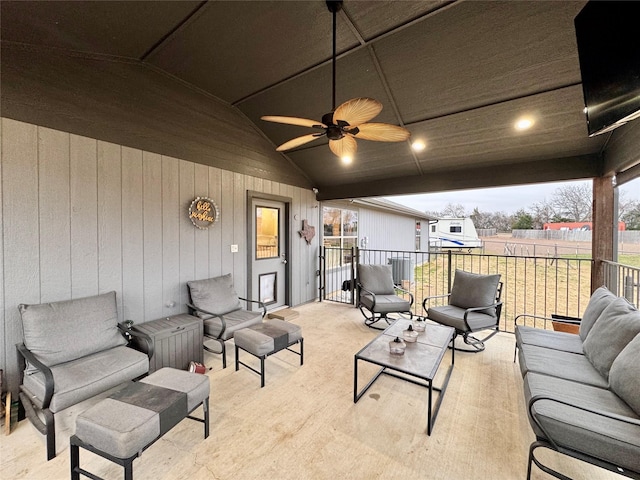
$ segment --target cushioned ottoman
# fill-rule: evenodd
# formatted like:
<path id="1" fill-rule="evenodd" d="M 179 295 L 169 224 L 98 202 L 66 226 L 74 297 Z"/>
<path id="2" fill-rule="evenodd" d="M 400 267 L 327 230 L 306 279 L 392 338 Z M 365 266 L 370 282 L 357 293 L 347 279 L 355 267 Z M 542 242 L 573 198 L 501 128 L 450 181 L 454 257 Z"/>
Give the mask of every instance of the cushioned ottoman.
<path id="1" fill-rule="evenodd" d="M 209 415 L 208 402 L 210 389 L 208 376 L 170 368 L 162 368 L 151 375 L 116 392 L 79 415 L 76 421 L 76 433 L 71 438 L 71 462 L 72 480 L 79 480 L 81 473 L 92 478 L 100 478 L 79 467 L 79 446 L 125 467 L 125 480 L 132 480 L 132 461 L 185 417 L 204 423 L 204 439 L 209 436 Z M 188 415 L 201 405 L 203 406 L 204 420 Z"/>
<path id="2" fill-rule="evenodd" d="M 234 336 L 235 348 L 235 369 L 238 370 L 240 364 L 248 368 L 261 376 L 261 389 L 265 383 L 264 364 L 265 358 L 281 350 L 286 349 L 300 356 L 300 365 L 303 365 L 303 340 L 300 326 L 281 320 L 274 319 L 236 331 Z M 252 354 L 260 359 L 260 372 L 255 369 L 239 360 L 239 351 L 240 349 Z M 300 344 L 299 352 L 293 351 L 290 347 L 296 343 Z"/>

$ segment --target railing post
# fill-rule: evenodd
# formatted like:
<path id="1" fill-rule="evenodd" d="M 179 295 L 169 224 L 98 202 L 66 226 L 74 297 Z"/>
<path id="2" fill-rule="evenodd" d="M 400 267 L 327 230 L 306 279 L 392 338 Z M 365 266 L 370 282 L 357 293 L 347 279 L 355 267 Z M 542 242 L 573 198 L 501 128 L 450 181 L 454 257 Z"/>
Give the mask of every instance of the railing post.
<path id="1" fill-rule="evenodd" d="M 351 278 L 350 282 L 351 296 L 351 304 L 356 305 L 357 303 L 355 298 L 356 292 L 356 278 L 357 266 L 359 263 L 359 247 L 355 247 L 351 246 L 351 256 L 352 260 L 351 265 Z"/>
<path id="2" fill-rule="evenodd" d="M 624 278 L 624 296 L 626 300 L 633 304 L 633 290 L 634 284 L 633 277 L 629 275 L 625 275 Z"/>
<path id="3" fill-rule="evenodd" d="M 324 286 L 326 279 L 325 277 L 326 273 L 326 266 L 324 261 L 325 257 L 323 254 L 323 252 L 326 247 L 320 245 L 319 250 L 319 283 L 318 287 L 319 293 L 319 301 L 322 302 L 324 296 L 323 294 Z"/>
<path id="4" fill-rule="evenodd" d="M 452 285 L 452 254 L 451 250 L 448 250 L 448 293 L 452 292 L 451 291 Z"/>

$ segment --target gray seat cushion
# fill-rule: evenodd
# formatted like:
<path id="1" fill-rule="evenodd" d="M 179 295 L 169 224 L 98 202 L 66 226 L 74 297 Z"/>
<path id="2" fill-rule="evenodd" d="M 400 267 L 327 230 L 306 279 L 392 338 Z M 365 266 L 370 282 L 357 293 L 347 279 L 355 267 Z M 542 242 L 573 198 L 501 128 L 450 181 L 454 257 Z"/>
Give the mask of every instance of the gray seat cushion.
<path id="1" fill-rule="evenodd" d="M 187 406 L 189 413 L 193 410 L 210 395 L 210 384 L 208 376 L 189 372 L 173 368 L 165 367 L 140 380 L 139 382 L 166 388 L 177 391 L 187 393 Z"/>
<path id="2" fill-rule="evenodd" d="M 609 291 L 606 287 L 602 286 L 595 290 L 592 294 L 582 317 L 580 325 L 579 334 L 583 342 L 584 342 L 596 321 L 606 307 L 618 297 Z"/>
<path id="3" fill-rule="evenodd" d="M 539 346 L 571 353 L 583 354 L 583 343 L 579 335 L 564 332 L 560 332 L 527 326 L 521 325 L 516 325 L 515 331 L 516 341 L 518 346 L 525 344 Z"/>
<path id="4" fill-rule="evenodd" d="M 640 335 L 636 335 L 636 337 L 621 351 L 612 364 L 609 375 L 610 388 L 619 396 L 634 410 L 636 414 L 640 415 Z"/>
<path id="5" fill-rule="evenodd" d="M 489 315 L 479 312 L 470 312 L 467 317 L 468 328 L 464 321 L 464 314 L 466 309 L 452 305 L 432 307 L 427 310 L 428 318 L 438 323 L 450 326 L 461 332 L 471 332 L 488 328 L 496 325 L 498 318 L 494 315 Z"/>
<path id="6" fill-rule="evenodd" d="M 367 290 L 376 295 L 395 295 L 392 272 L 392 267 L 389 265 L 363 264 L 358 264 L 358 282 Z"/>
<path id="7" fill-rule="evenodd" d="M 545 375 L 529 372 L 524 379 L 525 396 L 527 403 L 533 396 L 546 396 L 570 403 L 566 405 L 546 400 L 537 401 L 533 407 L 533 413 L 549 435 L 557 444 L 597 457 L 636 472 L 640 471 L 640 424 L 632 425 L 581 410 L 571 405 L 575 405 L 631 418 L 640 423 L 640 418 L 630 407 L 611 391 L 596 387 Z M 545 433 L 530 418 L 532 427 L 537 437 L 546 438 Z"/>
<path id="8" fill-rule="evenodd" d="M 235 344 L 239 347 L 257 356 L 269 355 L 275 351 L 276 342 L 274 340 L 274 336 L 278 336 L 286 334 L 287 343 L 295 342 L 302 338 L 301 330 L 300 326 L 284 321 L 275 319 L 264 323 L 257 327 L 250 327 L 237 331 L 234 338 Z"/>
<path id="9" fill-rule="evenodd" d="M 500 279 L 500 274 L 485 275 L 472 273 L 461 270 L 456 270 L 453 285 L 449 299 L 449 304 L 455 306 L 465 309 L 492 305 L 496 303 L 497 290 Z M 496 316 L 495 307 L 481 312 L 489 315 Z"/>
<path id="10" fill-rule="evenodd" d="M 73 360 L 98 352 L 127 344 L 117 328 L 118 320 L 115 291 L 100 295 L 58 302 L 32 305 L 20 304 L 19 309 L 22 319 L 25 346 L 43 363 L 49 367 Z M 32 372 L 35 368 L 29 367 L 27 371 Z"/>
<path id="11" fill-rule="evenodd" d="M 128 458 L 140 451 L 160 435 L 160 420 L 157 412 L 110 398 L 106 398 L 79 415 L 76 420 L 76 434 L 78 438 L 100 450 L 118 458 Z"/>
<path id="12" fill-rule="evenodd" d="M 50 410 L 54 413 L 94 396 L 120 384 L 145 374 L 149 369 L 149 362 L 146 354 L 125 346 L 121 346 L 107 350 L 69 362 L 51 367 L 55 385 L 55 390 L 50 405 Z M 35 396 L 41 406 L 44 399 L 45 387 L 43 374 L 39 372 L 24 375 L 23 384 L 26 389 Z"/>
<path id="13" fill-rule="evenodd" d="M 603 311 L 591 329 L 584 343 L 584 352 L 586 356 L 593 365 L 604 377 L 608 378 L 611 366 L 617 356 L 640 331 L 640 312 L 623 298 L 619 297 L 608 305 Z"/>
<path id="14" fill-rule="evenodd" d="M 584 355 L 566 352 L 533 345 L 523 344 L 518 351 L 521 372 L 523 376 L 531 372 L 544 374 L 602 388 L 608 388 L 608 381 L 595 369 Z"/>
<path id="15" fill-rule="evenodd" d="M 214 278 L 187 282 L 192 302 L 195 307 L 217 314 L 223 314 L 243 308 L 240 300 L 234 288 L 231 273 Z M 202 318 L 208 318 L 208 316 L 199 312 L 195 312 Z"/>
<path id="16" fill-rule="evenodd" d="M 374 305 L 374 300 L 372 295 L 362 292 L 360 296 L 360 303 L 368 309 L 377 313 L 410 312 L 411 305 L 410 301 L 398 296 L 394 294 L 384 295 L 386 294 L 379 294 L 375 295 L 375 308 Z"/>
<path id="17" fill-rule="evenodd" d="M 224 315 L 226 325 L 226 329 L 220 338 L 223 340 L 227 340 L 233 337 L 235 332 L 240 329 L 248 327 L 262 322 L 262 312 L 253 312 L 241 309 L 230 312 Z M 216 317 L 212 317 L 203 321 L 204 327 L 204 334 L 216 338 L 220 335 L 222 324 L 220 319 Z"/>

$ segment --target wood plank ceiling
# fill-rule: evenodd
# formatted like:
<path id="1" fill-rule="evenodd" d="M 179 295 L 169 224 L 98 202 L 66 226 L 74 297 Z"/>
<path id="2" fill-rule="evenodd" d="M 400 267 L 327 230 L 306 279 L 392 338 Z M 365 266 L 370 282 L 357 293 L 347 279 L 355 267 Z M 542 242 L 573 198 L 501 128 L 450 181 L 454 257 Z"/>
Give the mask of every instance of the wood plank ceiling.
<path id="1" fill-rule="evenodd" d="M 361 96 L 375 97 L 385 106 L 376 120 L 406 126 L 414 139 L 423 139 L 428 147 L 417 154 L 409 144 L 358 141 L 358 153 L 351 166 L 343 167 L 322 139 L 281 155 L 273 152 L 275 146 L 310 131 L 304 128 L 260 121 L 262 115 L 283 115 L 317 119 L 331 110 L 331 16 L 323 0 L 306 1 L 253 1 L 155 2 L 151 1 L 1 2 L 3 115 L 123 143 L 251 174 L 278 177 L 297 185 L 317 187 L 319 199 L 411 193 L 584 178 L 600 175 L 606 135 L 588 139 L 573 21 L 585 1 L 345 1 L 337 22 L 337 103 Z M 514 129 L 515 120 L 525 115 L 536 121 L 530 130 L 520 133 Z M 166 120 L 170 107 L 179 117 L 168 142 Z M 209 103 L 219 103 L 234 112 L 217 117 Z M 66 115 L 52 112 L 82 103 Z M 44 87 L 58 77 L 56 89 Z M 139 92 L 153 88 L 153 96 Z"/>

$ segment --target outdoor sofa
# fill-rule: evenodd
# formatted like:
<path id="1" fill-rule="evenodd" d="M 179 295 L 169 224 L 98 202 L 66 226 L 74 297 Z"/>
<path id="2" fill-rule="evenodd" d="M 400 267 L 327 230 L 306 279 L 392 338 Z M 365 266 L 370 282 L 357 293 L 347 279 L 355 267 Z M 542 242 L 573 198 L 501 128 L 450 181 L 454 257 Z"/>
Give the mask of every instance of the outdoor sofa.
<path id="1" fill-rule="evenodd" d="M 538 447 L 547 448 L 571 456 L 631 478 L 640 479 L 640 312 L 623 298 L 617 297 L 604 287 L 600 287 L 592 295 L 581 320 L 564 317 L 564 321 L 580 325 L 578 334 L 536 328 L 532 324 L 541 320 L 543 324 L 550 320 L 525 314 L 516 318 L 515 334 L 519 363 L 524 382 L 524 392 L 529 420 L 536 438 L 530 448 L 527 480 L 531 475 L 532 462 L 544 471 L 558 478 L 568 478 L 541 463 L 533 453 Z"/>

